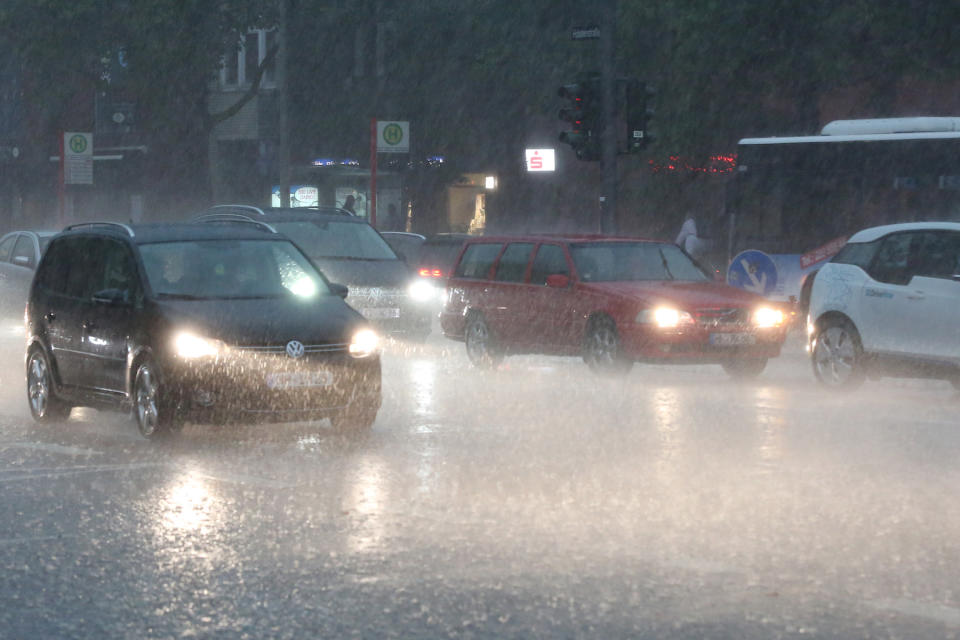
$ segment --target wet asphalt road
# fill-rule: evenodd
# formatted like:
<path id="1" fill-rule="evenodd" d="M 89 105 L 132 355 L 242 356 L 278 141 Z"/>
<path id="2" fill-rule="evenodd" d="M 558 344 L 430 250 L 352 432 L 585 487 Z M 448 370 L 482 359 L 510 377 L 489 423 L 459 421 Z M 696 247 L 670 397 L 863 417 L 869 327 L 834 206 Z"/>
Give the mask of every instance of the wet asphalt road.
<path id="1" fill-rule="evenodd" d="M 495 374 L 470 370 L 461 345 L 435 336 L 422 346 L 389 345 L 384 358 L 385 408 L 367 437 L 337 438 L 324 423 L 211 428 L 189 425 L 177 439 L 160 444 L 143 441 L 125 416 L 76 409 L 69 423 L 39 427 L 30 422 L 24 396 L 19 338 L 3 336 L 0 389 L 0 633 L 1 638 L 800 638 L 939 638 L 960 636 L 960 399 L 946 382 L 874 381 L 850 397 L 818 390 L 797 343 L 754 384 L 733 384 L 718 367 L 636 367 L 624 380 L 597 379 L 576 359 L 514 357 Z"/>

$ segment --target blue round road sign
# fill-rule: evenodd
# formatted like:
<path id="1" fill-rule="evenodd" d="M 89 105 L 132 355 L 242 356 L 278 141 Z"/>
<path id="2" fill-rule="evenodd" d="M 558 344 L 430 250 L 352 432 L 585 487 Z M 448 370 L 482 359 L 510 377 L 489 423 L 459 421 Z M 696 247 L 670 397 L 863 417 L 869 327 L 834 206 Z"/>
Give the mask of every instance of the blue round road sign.
<path id="1" fill-rule="evenodd" d="M 776 287 L 778 275 L 776 265 L 770 256 L 760 251 L 754 250 L 747 250 L 735 256 L 728 267 L 727 278 L 728 284 L 762 295 L 769 295 Z"/>

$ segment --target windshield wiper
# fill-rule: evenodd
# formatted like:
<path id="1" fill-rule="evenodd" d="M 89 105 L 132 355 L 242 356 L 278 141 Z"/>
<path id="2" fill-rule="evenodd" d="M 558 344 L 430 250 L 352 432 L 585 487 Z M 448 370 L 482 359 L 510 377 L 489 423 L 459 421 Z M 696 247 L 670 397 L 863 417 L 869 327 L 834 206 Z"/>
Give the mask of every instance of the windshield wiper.
<path id="1" fill-rule="evenodd" d="M 669 268 L 667 260 L 664 253 L 663 254 L 662 248 L 657 248 L 661 258 L 663 268 L 666 274 L 670 280 L 676 279 L 675 278 Z"/>

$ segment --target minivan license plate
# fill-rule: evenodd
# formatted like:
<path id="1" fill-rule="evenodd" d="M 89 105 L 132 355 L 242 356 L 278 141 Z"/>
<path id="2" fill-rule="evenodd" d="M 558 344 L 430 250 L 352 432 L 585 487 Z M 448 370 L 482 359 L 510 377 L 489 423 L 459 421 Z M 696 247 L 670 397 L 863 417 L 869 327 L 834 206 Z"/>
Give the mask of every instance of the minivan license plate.
<path id="1" fill-rule="evenodd" d="M 718 346 L 735 346 L 754 345 L 756 341 L 755 335 L 748 333 L 711 333 L 709 340 L 711 345 Z"/>
<path id="2" fill-rule="evenodd" d="M 325 371 L 313 371 L 309 372 L 283 372 L 266 374 L 266 385 L 271 389 L 284 389 L 314 387 L 326 387 L 333 383 L 333 376 L 331 372 Z"/>

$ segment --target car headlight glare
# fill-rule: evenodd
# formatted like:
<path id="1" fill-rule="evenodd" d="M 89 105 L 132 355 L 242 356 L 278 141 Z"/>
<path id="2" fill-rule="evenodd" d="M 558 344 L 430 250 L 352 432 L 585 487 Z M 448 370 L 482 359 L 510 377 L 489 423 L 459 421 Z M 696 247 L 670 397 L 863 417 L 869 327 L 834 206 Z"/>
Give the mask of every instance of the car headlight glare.
<path id="1" fill-rule="evenodd" d="M 408 296 L 413 300 L 420 303 L 432 301 L 437 298 L 437 288 L 430 283 L 423 280 L 415 280 L 408 286 L 407 291 Z"/>
<path id="2" fill-rule="evenodd" d="M 214 356 L 221 352 L 224 348 L 223 342 L 217 340 L 212 340 L 201 337 L 189 332 L 184 331 L 177 334 L 174 339 L 174 344 L 177 355 L 183 358 L 191 359 Z"/>
<path id="3" fill-rule="evenodd" d="M 683 311 L 670 307 L 655 307 L 657 308 L 641 311 L 636 318 L 636 322 L 646 324 L 653 324 L 662 329 L 676 328 L 682 325 L 689 325 L 694 323 L 694 319 L 689 312 Z"/>
<path id="4" fill-rule="evenodd" d="M 350 355 L 356 358 L 361 358 L 371 356 L 379 350 L 380 339 L 375 331 L 368 329 L 361 329 L 354 334 L 349 345 L 349 351 Z"/>
<path id="5" fill-rule="evenodd" d="M 770 328 L 777 327 L 783 324 L 784 319 L 784 315 L 781 310 L 769 307 L 760 307 L 754 311 L 752 320 L 754 325 L 759 328 Z"/>

